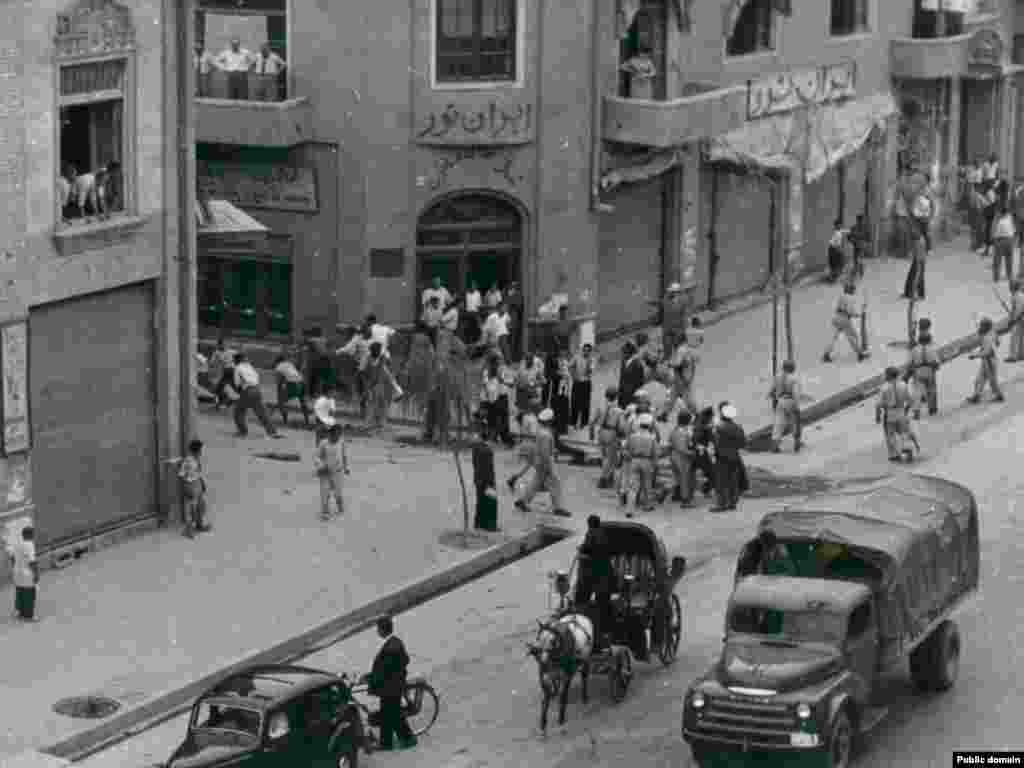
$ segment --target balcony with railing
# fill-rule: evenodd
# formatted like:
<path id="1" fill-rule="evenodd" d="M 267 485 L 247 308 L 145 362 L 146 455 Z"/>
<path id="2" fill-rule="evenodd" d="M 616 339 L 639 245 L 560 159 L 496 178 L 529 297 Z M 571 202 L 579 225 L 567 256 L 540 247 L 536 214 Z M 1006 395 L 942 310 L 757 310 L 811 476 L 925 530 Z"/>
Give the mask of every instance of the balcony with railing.
<path id="1" fill-rule="evenodd" d="M 894 38 L 891 42 L 891 70 L 894 77 L 906 79 L 937 79 L 968 76 L 976 68 L 997 67 L 1002 56 L 1002 41 L 992 24 L 1000 18 L 997 0 L 915 0 L 912 25 L 912 37 Z"/>

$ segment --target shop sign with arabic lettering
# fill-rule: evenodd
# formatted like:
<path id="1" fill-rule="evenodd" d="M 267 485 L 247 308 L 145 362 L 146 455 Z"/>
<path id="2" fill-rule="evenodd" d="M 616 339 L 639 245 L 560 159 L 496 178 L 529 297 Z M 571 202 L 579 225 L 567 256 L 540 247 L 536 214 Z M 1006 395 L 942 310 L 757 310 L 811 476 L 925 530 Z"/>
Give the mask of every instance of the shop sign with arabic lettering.
<path id="1" fill-rule="evenodd" d="M 534 118 L 532 105 L 525 103 L 505 103 L 494 98 L 486 102 L 469 104 L 451 103 L 420 114 L 415 131 L 415 139 L 419 144 L 440 145 L 503 145 L 528 143 L 534 139 Z"/>
<path id="2" fill-rule="evenodd" d="M 748 83 L 748 102 L 747 107 L 748 119 L 756 119 L 793 110 L 809 104 L 819 104 L 851 97 L 856 94 L 856 66 L 854 61 L 811 69 L 781 74 L 771 78 Z"/>

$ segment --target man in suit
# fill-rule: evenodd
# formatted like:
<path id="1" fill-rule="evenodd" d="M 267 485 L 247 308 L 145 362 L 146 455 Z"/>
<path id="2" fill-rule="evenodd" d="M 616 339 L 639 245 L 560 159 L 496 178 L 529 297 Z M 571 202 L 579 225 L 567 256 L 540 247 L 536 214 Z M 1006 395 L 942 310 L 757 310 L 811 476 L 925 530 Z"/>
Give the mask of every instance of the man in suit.
<path id="1" fill-rule="evenodd" d="M 609 543 L 607 535 L 602 526 L 600 516 L 590 515 L 587 520 L 588 530 L 584 540 L 579 548 L 580 568 L 575 601 L 579 607 L 592 607 L 592 619 L 595 624 L 595 639 L 608 631 L 608 623 L 610 619 L 612 566 L 609 551 Z"/>
<path id="2" fill-rule="evenodd" d="M 394 630 L 392 617 L 385 616 L 377 620 L 377 632 L 384 641 L 374 660 L 370 673 L 365 677 L 369 693 L 380 698 L 379 722 L 380 730 L 380 749 L 391 750 L 394 746 L 394 735 L 398 736 L 400 748 L 407 749 L 415 746 L 418 742 L 402 712 L 402 697 L 405 686 L 409 657 L 402 641 L 393 634 Z"/>
<path id="3" fill-rule="evenodd" d="M 634 394 L 646 384 L 646 370 L 643 362 L 638 352 L 637 346 L 631 341 L 627 341 L 622 348 L 623 366 L 620 374 L 619 391 L 619 406 L 625 408 L 632 402 Z"/>

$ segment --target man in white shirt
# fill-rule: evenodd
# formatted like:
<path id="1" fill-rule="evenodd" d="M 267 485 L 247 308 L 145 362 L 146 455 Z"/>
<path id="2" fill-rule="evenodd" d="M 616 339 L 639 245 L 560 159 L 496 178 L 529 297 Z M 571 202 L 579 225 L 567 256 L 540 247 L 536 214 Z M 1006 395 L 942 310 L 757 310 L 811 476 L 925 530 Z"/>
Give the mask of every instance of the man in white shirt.
<path id="1" fill-rule="evenodd" d="M 193 62 L 196 80 L 196 96 L 201 97 L 206 97 L 209 93 L 209 86 L 210 74 L 216 66 L 215 58 L 210 52 L 206 51 L 202 43 L 197 42 L 194 49 Z"/>
<path id="2" fill-rule="evenodd" d="M 253 72 L 258 76 L 257 99 L 264 101 L 278 101 L 278 86 L 286 67 L 285 61 L 276 53 L 271 50 L 269 44 L 265 43 L 261 47 L 260 54 L 254 59 Z"/>
<path id="3" fill-rule="evenodd" d="M 370 346 L 373 342 L 372 337 L 372 326 L 366 323 L 362 329 L 355 333 L 349 341 L 337 350 L 336 354 L 354 357 L 357 365 L 357 393 L 359 398 L 361 417 L 365 419 L 366 413 L 368 396 L 366 374 L 370 356 Z"/>
<path id="4" fill-rule="evenodd" d="M 72 165 L 67 165 L 65 176 L 68 182 L 68 195 L 64 206 L 68 211 L 67 218 L 74 218 L 98 214 L 101 210 L 96 177 L 95 173 L 81 173 Z"/>
<path id="5" fill-rule="evenodd" d="M 246 418 L 248 410 L 252 409 L 269 437 L 276 438 L 280 436 L 270 422 L 264 405 L 258 373 L 248 360 L 244 353 L 236 353 L 234 357 L 234 386 L 240 396 L 235 404 L 234 417 L 237 430 L 236 436 L 246 437 L 248 433 Z"/>
<path id="6" fill-rule="evenodd" d="M 276 380 L 278 407 L 281 412 L 283 425 L 287 426 L 288 420 L 286 404 L 294 399 L 298 400 L 303 417 L 305 425 L 309 427 L 309 413 L 306 401 L 305 382 L 302 374 L 291 360 L 284 355 L 280 355 L 275 361 L 274 369 Z"/>
<path id="7" fill-rule="evenodd" d="M 502 301 L 502 294 L 497 283 L 494 283 L 489 289 L 486 295 L 485 302 L 488 308 L 497 308 Z"/>
<path id="8" fill-rule="evenodd" d="M 22 530 L 19 538 L 11 542 L 9 553 L 12 569 L 12 577 L 15 588 L 15 612 L 17 617 L 26 621 L 35 621 L 35 606 L 39 572 L 34 541 L 34 527 L 26 526 Z"/>
<path id="9" fill-rule="evenodd" d="M 507 324 L 507 314 L 503 316 L 498 308 L 492 308 L 484 324 L 483 333 L 483 343 L 488 347 L 496 349 L 503 353 L 502 347 L 507 344 L 508 329 Z"/>
<path id="10" fill-rule="evenodd" d="M 467 343 L 476 343 L 480 339 L 481 320 L 480 313 L 482 302 L 482 296 L 475 281 L 471 281 L 470 285 L 465 297 L 465 313 L 466 339 Z"/>
<path id="11" fill-rule="evenodd" d="M 459 324 L 459 310 L 457 301 L 452 300 L 448 305 L 442 316 L 441 325 L 442 328 L 454 334 L 457 332 Z"/>
<path id="12" fill-rule="evenodd" d="M 228 79 L 228 98 L 235 100 L 248 100 L 248 85 L 247 74 L 253 63 L 254 56 L 250 51 L 241 47 L 239 38 L 233 38 L 229 48 L 223 51 L 216 57 L 215 62 L 219 69 L 227 73 Z"/>
<path id="13" fill-rule="evenodd" d="M 396 332 L 395 329 L 384 324 L 379 323 L 376 315 L 372 313 L 366 316 L 365 324 L 370 330 L 370 335 L 369 339 L 370 343 L 376 342 L 381 345 L 382 357 L 389 358 L 389 341 Z"/>
<path id="14" fill-rule="evenodd" d="M 982 178 L 982 182 L 991 182 L 995 181 L 998 175 L 999 165 L 997 156 L 994 153 L 990 155 L 988 160 L 982 164 L 981 172 Z"/>
<path id="15" fill-rule="evenodd" d="M 476 282 L 471 281 L 470 286 L 465 298 L 466 302 L 466 313 L 475 313 L 479 312 L 482 302 L 482 298 Z"/>
<path id="16" fill-rule="evenodd" d="M 441 280 L 438 276 L 432 279 L 432 285 L 424 290 L 422 294 L 422 304 L 425 309 L 430 303 L 432 298 L 436 297 L 439 301 L 440 307 L 446 307 L 451 300 L 452 296 L 445 286 L 444 287 Z"/>

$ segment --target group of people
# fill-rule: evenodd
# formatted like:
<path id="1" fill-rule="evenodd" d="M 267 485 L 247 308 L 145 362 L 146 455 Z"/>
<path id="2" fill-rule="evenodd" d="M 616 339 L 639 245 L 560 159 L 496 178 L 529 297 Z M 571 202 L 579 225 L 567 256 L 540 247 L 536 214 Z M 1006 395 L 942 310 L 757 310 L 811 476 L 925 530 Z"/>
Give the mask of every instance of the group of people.
<path id="1" fill-rule="evenodd" d="M 250 100 L 248 73 L 270 76 L 257 83 L 256 100 L 277 101 L 287 66 L 285 60 L 272 50 L 269 43 L 263 43 L 258 54 L 242 47 L 240 39 L 234 37 L 227 48 L 215 55 L 207 51 L 201 42 L 196 42 L 193 58 L 193 64 L 196 75 L 196 96 L 206 97 L 211 95 L 210 75 L 215 70 L 227 73 L 227 98 L 235 100 Z"/>
<path id="2" fill-rule="evenodd" d="M 78 219 L 95 217 L 101 219 L 108 218 L 112 213 L 124 210 L 123 178 L 121 162 L 111 161 L 95 170 L 83 172 L 72 163 L 67 163 L 57 181 L 58 198 L 61 208 L 62 222 L 67 223 Z"/>
<path id="3" fill-rule="evenodd" d="M 439 278 L 435 277 L 421 295 L 420 326 L 435 340 L 438 329 L 444 329 L 456 335 L 467 344 L 482 352 L 491 349 L 499 351 L 506 362 L 520 358 L 519 342 L 524 314 L 524 299 L 517 282 L 510 282 L 504 292 L 496 281 L 482 294 L 476 282 L 471 281 L 465 295 L 459 296 L 452 294 Z"/>

